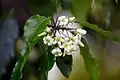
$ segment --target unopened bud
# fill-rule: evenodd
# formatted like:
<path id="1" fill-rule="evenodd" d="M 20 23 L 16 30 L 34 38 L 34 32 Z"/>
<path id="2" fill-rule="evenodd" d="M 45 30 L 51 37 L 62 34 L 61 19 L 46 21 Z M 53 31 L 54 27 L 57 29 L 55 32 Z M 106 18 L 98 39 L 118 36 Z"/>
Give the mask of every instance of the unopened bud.
<path id="1" fill-rule="evenodd" d="M 48 33 L 45 32 L 43 32 L 39 34 L 38 37 L 43 36 L 44 36 Z"/>

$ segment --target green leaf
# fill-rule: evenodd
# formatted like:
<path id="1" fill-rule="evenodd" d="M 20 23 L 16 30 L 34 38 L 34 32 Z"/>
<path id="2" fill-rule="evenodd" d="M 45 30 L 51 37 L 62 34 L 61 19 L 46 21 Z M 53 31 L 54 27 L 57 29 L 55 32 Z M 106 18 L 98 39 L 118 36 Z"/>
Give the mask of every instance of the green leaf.
<path id="1" fill-rule="evenodd" d="M 47 75 L 49 70 L 51 70 L 55 62 L 55 58 L 53 54 L 52 56 L 51 49 L 52 51 L 53 47 L 47 47 L 43 42 L 43 37 L 39 37 L 39 42 L 38 42 L 41 56 L 40 56 L 38 64 L 39 64 L 38 75 L 39 80 L 47 80 Z"/>
<path id="2" fill-rule="evenodd" d="M 70 76 L 72 69 L 72 63 L 73 59 L 72 61 L 72 55 L 67 55 L 64 57 L 57 57 L 56 59 L 56 63 L 61 72 L 64 76 L 64 77 L 68 78 Z"/>
<path id="3" fill-rule="evenodd" d="M 40 67 L 42 72 L 51 70 L 55 62 L 55 58 L 53 54 L 51 53 L 52 47 L 47 47 L 49 48 L 45 51 L 47 52 L 43 52 L 45 53 L 41 55 L 40 60 L 40 64 L 39 69 Z"/>
<path id="4" fill-rule="evenodd" d="M 24 35 L 26 42 L 26 47 L 23 49 L 22 49 L 20 58 L 19 59 L 16 64 L 12 74 L 11 80 L 20 80 L 22 77 L 22 72 L 23 68 L 26 63 L 30 53 L 35 44 L 38 42 L 38 34 L 42 33 L 45 29 L 47 24 L 49 23 L 49 18 L 47 18 L 37 15 L 33 15 L 35 16 L 30 17 L 27 21 L 24 27 Z"/>
<path id="5" fill-rule="evenodd" d="M 106 37 L 110 39 L 115 41 L 120 42 L 120 37 L 113 34 L 109 31 L 106 31 L 100 28 L 96 25 L 92 24 L 90 24 L 87 22 L 80 22 L 81 25 L 89 28 L 93 30 Z"/>
<path id="6" fill-rule="evenodd" d="M 51 47 L 46 48 L 48 49 L 41 51 L 45 53 L 43 54 L 42 54 L 39 60 L 39 72 L 38 76 L 39 74 L 39 79 L 42 80 L 40 79 L 45 80 L 47 79 L 46 76 L 47 75 L 49 70 L 51 70 L 55 62 L 55 58 L 53 54 L 52 56 L 51 50 L 54 48 Z M 42 48 L 42 47 L 41 46 L 41 48 Z"/>
<path id="7" fill-rule="evenodd" d="M 45 29 L 47 25 L 48 24 L 49 24 L 50 19 L 43 16 L 35 15 L 31 17 L 26 21 L 24 28 L 24 36 L 26 41 L 30 43 L 35 40 L 36 40 L 36 39 L 38 36 L 38 34 L 42 33 Z"/>
<path id="8" fill-rule="evenodd" d="M 91 55 L 89 51 L 89 48 L 85 40 L 82 38 L 82 41 L 85 46 L 84 47 L 80 47 L 80 52 L 82 56 L 84 61 L 85 67 L 90 76 L 90 79 L 93 80 L 99 80 L 100 74 L 99 65 L 98 61 L 95 60 Z"/>
<path id="9" fill-rule="evenodd" d="M 71 5 L 72 3 L 71 8 L 71 10 L 73 14 L 76 18 L 77 20 L 82 21 L 86 21 L 87 15 L 90 8 L 90 5 L 92 0 L 72 0 Z"/>
<path id="10" fill-rule="evenodd" d="M 19 59 L 16 63 L 12 73 L 11 80 L 20 80 L 22 77 L 22 71 L 24 66 L 26 62 L 30 52 L 33 46 L 26 46 L 23 50 L 22 48 L 21 54 L 22 54 Z"/>
<path id="11" fill-rule="evenodd" d="M 52 55 L 51 50 L 48 54 L 48 61 L 49 59 L 48 66 L 48 70 L 51 70 L 55 62 L 55 58 L 53 54 Z"/>
<path id="12" fill-rule="evenodd" d="M 48 72 L 41 72 L 39 75 L 39 80 L 48 80 Z"/>

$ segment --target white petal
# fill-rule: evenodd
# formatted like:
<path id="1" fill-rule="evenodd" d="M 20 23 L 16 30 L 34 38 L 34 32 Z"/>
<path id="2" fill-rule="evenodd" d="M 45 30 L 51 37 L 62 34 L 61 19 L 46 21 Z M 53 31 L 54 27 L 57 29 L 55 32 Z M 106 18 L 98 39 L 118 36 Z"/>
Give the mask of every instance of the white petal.
<path id="1" fill-rule="evenodd" d="M 46 39 L 51 40 L 51 36 L 47 36 Z"/>
<path id="2" fill-rule="evenodd" d="M 60 48 L 64 48 L 64 44 L 65 46 L 64 42 L 63 44 L 58 44 Z"/>
<path id="3" fill-rule="evenodd" d="M 59 25 L 61 26 L 64 25 L 64 22 L 62 21 L 61 20 Z"/>
<path id="4" fill-rule="evenodd" d="M 84 35 L 88 32 L 87 31 L 82 29 L 77 29 L 76 31 L 81 34 Z"/>
<path id="5" fill-rule="evenodd" d="M 69 37 L 67 37 L 66 36 L 65 41 L 68 41 L 69 39 Z"/>
<path id="6" fill-rule="evenodd" d="M 61 51 L 58 47 L 57 50 L 56 48 L 57 52 L 61 52 Z"/>
<path id="7" fill-rule="evenodd" d="M 78 33 L 76 36 L 77 36 L 80 41 L 82 36 L 81 35 L 81 34 Z"/>
<path id="8" fill-rule="evenodd" d="M 63 24 L 67 24 L 68 23 L 68 19 L 66 18 L 62 21 L 66 22 Z"/>
<path id="9" fill-rule="evenodd" d="M 58 16 L 58 21 L 61 21 L 67 17 L 65 16 L 60 16 L 59 18 Z"/>
<path id="10" fill-rule="evenodd" d="M 57 43 L 55 39 L 53 42 L 53 44 L 56 44 Z"/>
<path id="11" fill-rule="evenodd" d="M 52 38 L 49 43 L 52 45 L 53 43 L 54 45 L 54 40 Z"/>
<path id="12" fill-rule="evenodd" d="M 62 52 L 61 52 L 57 55 L 60 56 L 62 55 Z"/>
<path id="13" fill-rule="evenodd" d="M 53 55 L 54 54 L 56 53 L 56 49 L 54 49 L 51 51 Z"/>
<path id="14" fill-rule="evenodd" d="M 51 46 L 53 44 L 49 42 L 48 45 L 49 46 Z"/>

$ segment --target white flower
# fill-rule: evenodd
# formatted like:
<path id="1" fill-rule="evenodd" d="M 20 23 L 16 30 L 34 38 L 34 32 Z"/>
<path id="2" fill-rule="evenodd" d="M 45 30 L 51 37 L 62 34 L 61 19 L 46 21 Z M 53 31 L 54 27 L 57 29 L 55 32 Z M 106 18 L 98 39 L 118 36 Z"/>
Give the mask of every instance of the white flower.
<path id="1" fill-rule="evenodd" d="M 68 50 L 67 55 L 72 55 L 73 54 L 78 50 L 77 45 L 72 45 L 68 47 Z"/>
<path id="2" fill-rule="evenodd" d="M 88 32 L 86 30 L 82 29 L 76 29 L 76 32 L 82 34 L 80 35 L 84 35 Z"/>
<path id="3" fill-rule="evenodd" d="M 63 56 L 65 56 L 69 49 L 69 45 L 70 47 L 72 45 L 72 41 L 66 42 L 68 41 L 64 42 L 64 44 L 62 45 L 64 49 L 64 53 Z"/>
<path id="4" fill-rule="evenodd" d="M 71 55 L 75 53 L 76 53 L 76 52 L 78 49 L 77 45 L 72 44 L 72 45 L 67 46 L 64 48 L 64 52 L 63 56 L 65 56 L 67 53 L 67 55 Z"/>
<path id="5" fill-rule="evenodd" d="M 68 18 L 65 17 L 67 16 L 62 16 L 58 17 L 59 24 L 60 26 L 67 25 L 68 21 L 69 22 Z"/>
<path id="6" fill-rule="evenodd" d="M 79 37 L 78 36 L 74 36 L 73 39 L 74 43 L 77 44 L 79 43 Z"/>
<path id="7" fill-rule="evenodd" d="M 73 36 L 73 40 L 76 45 L 80 45 L 80 46 L 84 47 L 84 45 L 81 41 L 81 36 L 82 35 L 78 34 L 74 37 Z"/>
<path id="8" fill-rule="evenodd" d="M 78 34 L 74 37 L 73 38 L 74 43 L 83 47 L 84 47 L 84 45 L 81 41 L 81 36 L 82 35 Z"/>
<path id="9" fill-rule="evenodd" d="M 81 36 L 82 38 L 81 34 L 78 33 L 77 35 L 73 37 L 73 41 L 81 40 Z"/>
<path id="10" fill-rule="evenodd" d="M 44 44 L 48 44 L 46 45 L 51 46 L 53 43 L 53 38 L 50 36 L 48 35 L 43 38 Z"/>
<path id="11" fill-rule="evenodd" d="M 53 55 L 57 56 L 61 56 L 62 54 L 61 49 L 60 48 L 56 48 L 51 51 Z"/>
<path id="12" fill-rule="evenodd" d="M 64 41 L 69 41 L 71 39 L 68 37 L 63 38 L 66 40 Z"/>
<path id="13" fill-rule="evenodd" d="M 77 39 L 81 39 L 82 35 L 78 33 L 78 34 L 75 35 L 79 38 Z"/>
<path id="14" fill-rule="evenodd" d="M 56 43 L 58 44 L 60 48 L 63 48 L 62 44 L 64 41 L 64 39 L 62 37 L 58 36 L 56 36 L 54 41 L 53 44 L 57 44 Z"/>
<path id="15" fill-rule="evenodd" d="M 44 44 L 46 44 L 48 46 L 52 46 L 55 48 L 50 52 L 55 56 L 60 56 L 71 55 L 75 53 L 76 53 L 77 50 L 79 50 L 79 46 L 85 47 L 84 46 L 84 45 L 81 41 L 81 37 L 87 33 L 87 31 L 83 29 L 79 29 L 71 26 L 71 27 L 70 29 L 70 24 L 72 24 L 72 23 L 75 19 L 75 17 L 68 17 L 68 18 L 65 16 L 60 16 L 59 18 L 58 16 L 58 21 L 54 24 L 56 25 L 50 25 L 53 26 L 57 26 L 57 28 L 52 27 L 46 27 L 45 31 L 43 32 L 45 32 L 47 36 L 44 35 L 43 40 Z M 52 33 L 52 28 L 53 28 L 53 32 Z M 43 34 L 40 34 L 40 36 L 43 35 Z"/>
<path id="16" fill-rule="evenodd" d="M 64 38 L 66 42 L 71 42 L 73 38 L 72 36 L 70 37 L 66 37 Z"/>
<path id="17" fill-rule="evenodd" d="M 65 19 L 67 17 L 65 16 L 60 16 L 59 18 L 58 16 L 58 21 L 61 21 Z"/>
<path id="18" fill-rule="evenodd" d="M 69 48 L 67 47 L 71 45 L 71 42 L 65 42 L 64 44 L 64 48 Z"/>
<path id="19" fill-rule="evenodd" d="M 70 17 L 69 20 L 71 22 L 75 20 L 75 17 Z"/>
<path id="20" fill-rule="evenodd" d="M 62 26 L 63 25 L 67 25 L 68 21 L 68 19 L 66 18 L 61 21 L 60 22 L 59 26 L 60 24 Z"/>

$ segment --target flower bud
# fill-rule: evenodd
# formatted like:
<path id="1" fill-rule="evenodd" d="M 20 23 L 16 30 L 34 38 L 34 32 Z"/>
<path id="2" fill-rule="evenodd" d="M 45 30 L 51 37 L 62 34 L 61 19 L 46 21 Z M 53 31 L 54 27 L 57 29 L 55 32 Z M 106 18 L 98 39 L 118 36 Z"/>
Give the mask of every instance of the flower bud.
<path id="1" fill-rule="evenodd" d="M 87 32 L 87 31 L 82 29 L 78 29 L 75 31 L 81 34 L 81 35 L 85 35 Z"/>
<path id="2" fill-rule="evenodd" d="M 46 30 L 45 31 L 49 33 L 51 32 L 51 27 L 46 27 Z"/>
<path id="3" fill-rule="evenodd" d="M 70 17 L 69 20 L 71 22 L 75 20 L 75 17 Z"/>

